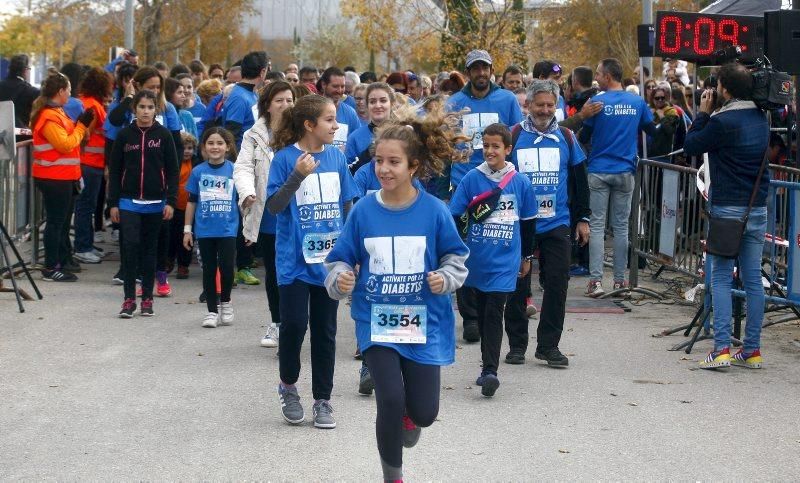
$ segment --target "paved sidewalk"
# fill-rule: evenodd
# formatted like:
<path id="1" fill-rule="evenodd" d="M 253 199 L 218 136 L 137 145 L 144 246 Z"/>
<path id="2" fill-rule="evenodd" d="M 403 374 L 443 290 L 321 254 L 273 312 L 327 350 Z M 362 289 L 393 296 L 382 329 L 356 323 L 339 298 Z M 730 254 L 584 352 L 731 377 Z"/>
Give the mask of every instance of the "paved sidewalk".
<path id="1" fill-rule="evenodd" d="M 117 262 L 86 267 L 77 284 L 39 283 L 46 299 L 26 304 L 27 313 L 19 314 L 12 293 L 0 295 L 0 480 L 171 480 L 380 481 L 381 475 L 374 435 L 375 402 L 356 393 L 359 363 L 351 358 L 355 343 L 348 307 L 341 303 L 333 406 L 339 425 L 335 430 L 317 430 L 309 424 L 292 428 L 281 420 L 275 388 L 278 381 L 276 351 L 258 346 L 268 319 L 264 286 L 235 288 L 236 324 L 215 329 L 200 328 L 205 306 L 197 302 L 201 272 L 194 264 L 190 280 L 171 280 L 175 295 L 155 301 L 155 318 L 117 319 L 122 289 L 109 284 Z M 473 383 L 479 372 L 480 346 L 459 342 L 456 364 L 443 370 L 441 410 L 436 425 L 423 431 L 419 446 L 404 453 L 406 481 L 652 480 L 796 480 L 800 472 L 800 327 L 791 322 L 764 331 L 765 370 L 756 371 L 733 368 L 719 374 L 694 369 L 711 344 L 700 342 L 692 354 L 666 351 L 683 337 L 653 338 L 653 334 L 688 321 L 693 311 L 688 307 L 654 304 L 635 307 L 625 315 L 568 315 L 562 350 L 571 357 L 568 370 L 551 369 L 530 358 L 525 366 L 500 365 L 501 388 L 493 399 L 484 399 Z M 308 415 L 311 405 L 308 342 L 299 387 Z M 571 296 L 580 294 L 585 280 L 572 280 Z"/>

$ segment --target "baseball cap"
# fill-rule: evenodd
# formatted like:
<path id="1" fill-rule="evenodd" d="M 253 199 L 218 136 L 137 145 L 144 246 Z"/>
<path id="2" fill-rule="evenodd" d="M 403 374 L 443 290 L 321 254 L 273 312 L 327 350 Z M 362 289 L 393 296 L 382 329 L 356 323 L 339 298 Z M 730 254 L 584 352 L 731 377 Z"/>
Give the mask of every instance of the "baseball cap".
<path id="1" fill-rule="evenodd" d="M 476 62 L 481 61 L 487 63 L 488 65 L 492 65 L 492 59 L 490 55 L 487 51 L 483 50 L 471 50 L 467 55 L 466 60 L 465 67 L 468 68 Z"/>

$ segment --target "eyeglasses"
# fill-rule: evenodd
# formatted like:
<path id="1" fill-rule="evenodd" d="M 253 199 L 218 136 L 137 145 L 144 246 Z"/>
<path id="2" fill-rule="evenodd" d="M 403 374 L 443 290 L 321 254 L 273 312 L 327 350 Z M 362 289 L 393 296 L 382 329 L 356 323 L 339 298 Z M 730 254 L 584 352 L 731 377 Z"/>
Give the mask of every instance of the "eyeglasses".
<path id="1" fill-rule="evenodd" d="M 658 97 L 653 97 L 653 100 L 656 101 L 663 101 L 667 98 L 666 97 L 660 96 Z"/>

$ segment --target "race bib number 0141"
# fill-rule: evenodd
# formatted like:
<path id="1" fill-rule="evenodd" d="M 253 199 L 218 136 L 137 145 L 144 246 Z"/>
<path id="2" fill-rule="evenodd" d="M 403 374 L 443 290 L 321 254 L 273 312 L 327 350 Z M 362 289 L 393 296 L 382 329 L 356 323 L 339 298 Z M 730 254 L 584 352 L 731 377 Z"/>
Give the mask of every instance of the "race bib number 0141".
<path id="1" fill-rule="evenodd" d="M 423 305 L 401 305 L 373 304 L 371 311 L 371 341 L 376 342 L 399 343 L 425 343 L 427 331 L 427 307 Z"/>

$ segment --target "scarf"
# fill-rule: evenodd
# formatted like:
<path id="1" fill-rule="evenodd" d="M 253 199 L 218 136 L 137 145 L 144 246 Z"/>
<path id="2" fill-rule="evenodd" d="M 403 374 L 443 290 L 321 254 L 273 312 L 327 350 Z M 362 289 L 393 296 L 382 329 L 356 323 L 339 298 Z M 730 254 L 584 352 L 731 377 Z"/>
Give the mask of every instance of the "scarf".
<path id="1" fill-rule="evenodd" d="M 560 138 L 554 133 L 560 128 L 554 115 L 544 132 L 538 130 L 535 126 L 533 116 L 529 114 L 523 121 L 521 125 L 524 130 L 539 136 L 534 140 L 534 144 L 537 144 L 545 138 L 551 139 L 557 142 L 560 142 Z"/>

